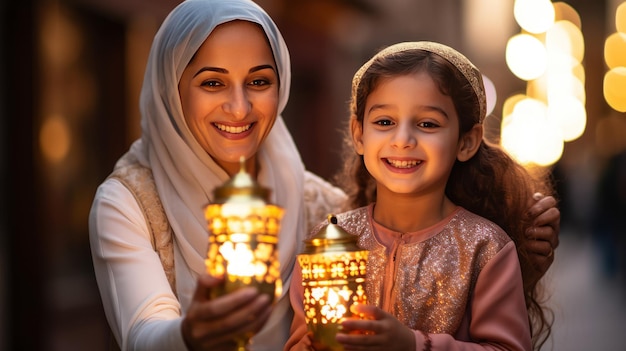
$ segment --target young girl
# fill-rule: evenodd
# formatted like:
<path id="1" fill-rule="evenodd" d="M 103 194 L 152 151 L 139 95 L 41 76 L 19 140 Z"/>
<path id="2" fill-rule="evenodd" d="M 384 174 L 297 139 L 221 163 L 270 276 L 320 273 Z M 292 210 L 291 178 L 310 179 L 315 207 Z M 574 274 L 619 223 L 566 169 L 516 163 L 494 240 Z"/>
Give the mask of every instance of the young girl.
<path id="1" fill-rule="evenodd" d="M 354 162 L 349 163 L 346 185 L 352 184 L 351 201 L 357 209 L 338 215 L 338 225 L 359 236 L 359 246 L 369 250 L 367 293 L 369 305 L 358 305 L 358 310 L 366 319 L 345 320 L 337 340 L 348 350 L 471 350 L 487 349 L 530 350 L 534 344 L 538 349 L 548 336 L 550 327 L 538 301 L 537 272 L 529 260 L 524 230 L 531 220 L 525 212 L 533 191 L 549 192 L 548 182 L 535 178 L 497 147 L 483 140 L 483 122 L 486 112 L 485 92 L 480 72 L 467 58 L 447 46 L 430 42 L 399 43 L 383 50 L 369 61 L 355 74 L 352 87 L 350 141 Z M 302 289 L 296 268 L 290 294 L 295 313 L 291 338 L 284 349 L 310 349 L 302 307 Z"/>

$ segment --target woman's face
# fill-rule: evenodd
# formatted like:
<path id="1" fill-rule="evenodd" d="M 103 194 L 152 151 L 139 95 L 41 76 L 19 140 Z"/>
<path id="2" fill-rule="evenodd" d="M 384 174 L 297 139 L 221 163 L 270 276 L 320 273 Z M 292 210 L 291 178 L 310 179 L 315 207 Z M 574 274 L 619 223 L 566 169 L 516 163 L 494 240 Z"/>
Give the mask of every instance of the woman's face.
<path id="1" fill-rule="evenodd" d="M 203 148 L 228 174 L 233 175 L 239 170 L 239 158 L 244 155 L 250 168 L 254 165 L 257 151 L 269 133 L 276 119 L 279 93 L 279 84 L 277 70 L 269 44 L 261 27 L 256 24 L 245 21 L 233 21 L 218 25 L 199 49 L 184 71 L 179 83 L 179 92 L 185 120 L 194 137 Z"/>

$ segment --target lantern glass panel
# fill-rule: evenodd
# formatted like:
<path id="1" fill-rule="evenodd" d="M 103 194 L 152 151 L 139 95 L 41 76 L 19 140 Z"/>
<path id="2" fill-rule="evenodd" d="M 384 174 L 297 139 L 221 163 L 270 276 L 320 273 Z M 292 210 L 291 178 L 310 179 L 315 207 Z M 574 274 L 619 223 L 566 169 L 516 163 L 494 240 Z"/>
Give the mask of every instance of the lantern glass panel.
<path id="1" fill-rule="evenodd" d="M 303 254 L 298 256 L 299 262 L 301 266 L 304 291 L 304 305 L 305 319 L 309 330 L 312 334 L 313 344 L 316 349 L 342 350 L 342 346 L 335 341 L 335 337 L 341 322 L 347 317 L 355 317 L 352 312 L 352 307 L 358 304 L 365 304 L 367 300 L 365 290 L 366 267 L 368 252 L 364 251 L 349 251 L 325 252 L 310 254 Z"/>

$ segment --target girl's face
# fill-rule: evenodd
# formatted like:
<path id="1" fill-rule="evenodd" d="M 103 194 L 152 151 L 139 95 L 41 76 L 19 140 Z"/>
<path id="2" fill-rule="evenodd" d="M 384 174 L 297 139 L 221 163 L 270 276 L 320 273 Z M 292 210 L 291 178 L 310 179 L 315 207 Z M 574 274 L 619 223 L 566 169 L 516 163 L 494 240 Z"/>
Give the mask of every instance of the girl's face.
<path id="1" fill-rule="evenodd" d="M 186 122 L 192 134 L 207 153 L 232 176 L 239 170 L 239 158 L 243 155 L 250 164 L 254 164 L 258 149 L 269 133 L 277 116 L 279 85 L 277 71 L 270 46 L 262 29 L 256 24 L 245 21 L 233 21 L 219 25 L 209 36 L 199 49 L 184 71 L 179 83 L 179 91 L 182 107 Z"/>
<path id="2" fill-rule="evenodd" d="M 459 120 L 451 97 L 441 93 L 437 85 L 426 72 L 412 74 L 382 79 L 366 100 L 363 125 L 353 119 L 352 124 L 352 133 L 356 151 L 363 156 L 365 164 L 369 172 L 377 181 L 378 193 L 387 190 L 397 194 L 420 195 L 437 192 L 443 195 L 450 172 L 462 149 L 463 141 L 459 139 Z"/>

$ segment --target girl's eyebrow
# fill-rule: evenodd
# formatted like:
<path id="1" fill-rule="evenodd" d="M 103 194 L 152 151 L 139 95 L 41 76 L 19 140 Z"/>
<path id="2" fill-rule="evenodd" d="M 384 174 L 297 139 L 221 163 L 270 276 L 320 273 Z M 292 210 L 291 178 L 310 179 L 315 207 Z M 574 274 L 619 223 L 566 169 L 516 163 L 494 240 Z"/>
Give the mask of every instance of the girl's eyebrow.
<path id="1" fill-rule="evenodd" d="M 228 74 L 229 72 L 228 70 L 223 68 L 206 66 L 207 67 L 203 67 L 195 73 L 193 77 L 195 77 L 201 73 L 206 71 L 210 71 L 224 74 Z M 270 69 L 274 71 L 276 71 L 274 67 L 268 64 L 263 64 L 265 65 L 261 65 L 250 68 L 249 73 L 251 73 L 265 69 Z"/>
<path id="2" fill-rule="evenodd" d="M 443 115 L 446 119 L 449 119 L 449 117 L 447 113 L 441 108 L 437 106 L 432 106 L 428 105 L 423 107 L 426 110 L 438 112 Z"/>
<path id="3" fill-rule="evenodd" d="M 428 105 L 422 107 L 420 108 L 429 111 L 433 111 L 437 112 L 441 114 L 447 119 L 449 119 L 449 118 L 448 114 L 441 108 L 436 106 Z M 369 114 L 378 109 L 384 109 L 389 107 L 391 105 L 387 104 L 375 104 L 371 106 L 367 112 L 367 114 Z"/>
<path id="4" fill-rule="evenodd" d="M 371 106 L 367 112 L 367 114 L 369 114 L 378 109 L 383 109 L 389 106 L 388 104 L 375 104 Z"/>

